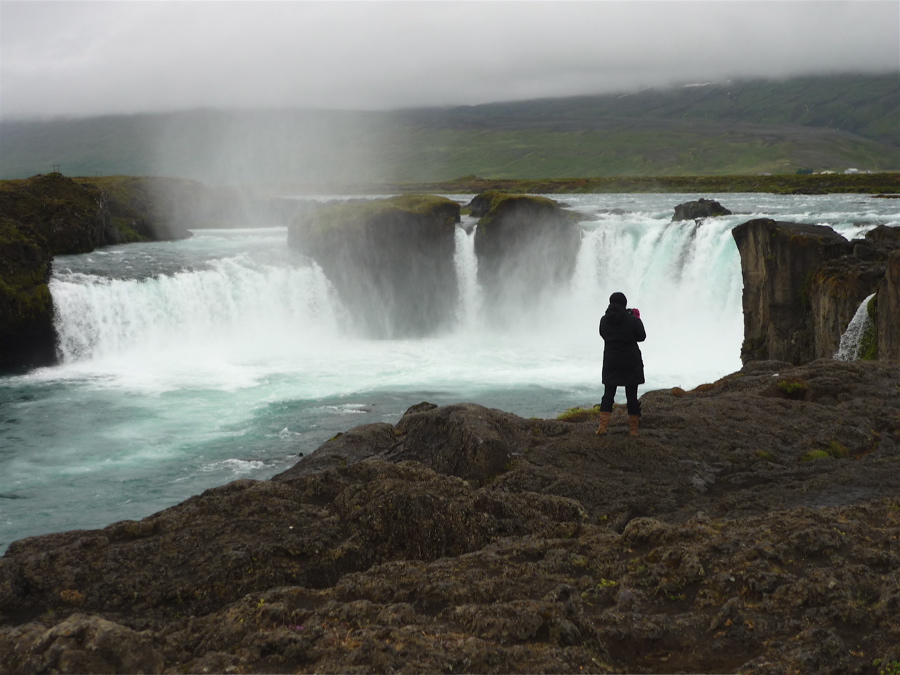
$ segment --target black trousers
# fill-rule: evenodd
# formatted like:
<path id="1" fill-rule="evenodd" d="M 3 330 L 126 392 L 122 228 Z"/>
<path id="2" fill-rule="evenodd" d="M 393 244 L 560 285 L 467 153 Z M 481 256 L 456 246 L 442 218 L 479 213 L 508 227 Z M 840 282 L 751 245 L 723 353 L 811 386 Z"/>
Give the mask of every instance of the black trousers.
<path id="1" fill-rule="evenodd" d="M 627 410 L 629 415 L 641 416 L 641 406 L 637 395 L 638 385 L 625 385 L 625 390 L 627 401 Z M 612 412 L 617 385 L 612 385 L 606 384 L 600 406 L 601 412 Z"/>

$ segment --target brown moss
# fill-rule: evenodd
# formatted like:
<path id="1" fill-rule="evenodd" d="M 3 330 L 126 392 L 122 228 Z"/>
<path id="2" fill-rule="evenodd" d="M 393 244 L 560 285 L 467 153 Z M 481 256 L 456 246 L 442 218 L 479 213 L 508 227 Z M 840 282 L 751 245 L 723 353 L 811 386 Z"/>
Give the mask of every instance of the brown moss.
<path id="1" fill-rule="evenodd" d="M 795 377 L 781 379 L 776 386 L 777 390 L 781 392 L 786 397 L 796 400 L 803 399 L 809 390 L 809 384 L 805 381 Z"/>
<path id="2" fill-rule="evenodd" d="M 580 423 L 593 421 L 599 418 L 600 410 L 599 404 L 590 408 L 578 407 L 569 409 L 557 416 L 556 420 L 574 423 Z"/>

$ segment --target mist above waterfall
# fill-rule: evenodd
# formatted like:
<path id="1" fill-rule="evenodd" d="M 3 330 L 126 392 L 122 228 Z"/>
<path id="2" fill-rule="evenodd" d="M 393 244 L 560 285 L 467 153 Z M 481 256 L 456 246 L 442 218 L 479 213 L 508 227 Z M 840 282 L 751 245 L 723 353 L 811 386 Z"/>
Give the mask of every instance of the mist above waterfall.
<path id="1" fill-rule="evenodd" d="M 393 141 L 390 115 L 369 115 L 359 112 L 303 110 L 271 110 L 237 111 L 198 110 L 161 117 L 162 126 L 153 129 L 146 142 L 153 175 L 174 175 L 196 179 L 211 185 L 309 185 L 326 192 L 348 185 L 389 181 L 394 179 L 377 158 L 385 156 L 385 145 Z"/>

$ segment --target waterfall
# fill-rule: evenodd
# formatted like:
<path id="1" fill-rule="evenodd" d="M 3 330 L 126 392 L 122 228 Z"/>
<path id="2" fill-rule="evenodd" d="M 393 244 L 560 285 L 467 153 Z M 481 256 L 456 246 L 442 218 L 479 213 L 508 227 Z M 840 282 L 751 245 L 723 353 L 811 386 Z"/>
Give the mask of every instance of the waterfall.
<path id="1" fill-rule="evenodd" d="M 478 266 L 474 245 L 476 226 L 469 228 L 458 226 L 455 232 L 455 265 L 459 290 L 459 303 L 457 309 L 457 321 L 460 327 L 468 329 L 476 328 L 482 308 L 481 291 L 477 279 Z"/>
<path id="2" fill-rule="evenodd" d="M 142 375 L 180 382 L 196 371 L 228 386 L 234 370 L 253 363 L 266 372 L 302 372 L 308 381 L 337 382 L 347 373 L 348 386 L 359 385 L 365 372 L 375 381 L 414 382 L 432 372 L 452 381 L 539 382 L 549 385 L 593 381 L 603 345 L 596 328 L 613 291 L 625 292 L 631 306 L 640 308 L 649 337 L 642 347 L 649 382 L 660 387 L 704 382 L 710 373 L 727 373 L 740 368 L 739 350 L 743 335 L 740 262 L 727 219 L 711 219 L 698 226 L 693 223 L 669 223 L 668 216 L 640 212 L 582 223 L 582 235 L 570 282 L 536 294 L 508 314 L 508 320 L 496 321 L 483 300 L 474 245 L 477 229 L 465 220 L 455 233 L 454 263 L 459 294 L 449 330 L 421 338 L 372 341 L 354 332 L 348 313 L 320 267 L 302 258 L 287 256 L 282 233 L 255 234 L 207 233 L 177 244 L 124 247 L 59 265 L 51 282 L 60 352 L 64 365 L 107 361 L 97 372 L 118 372 L 127 381 L 140 366 Z M 122 255 L 138 270 L 129 278 L 112 278 L 105 270 L 122 269 Z M 171 256 L 163 273 L 150 255 Z M 120 256 L 97 272 L 102 255 Z"/>
<path id="3" fill-rule="evenodd" d="M 625 221 L 587 223 L 574 273 L 568 313 L 590 315 L 591 329 L 583 325 L 574 330 L 588 331 L 592 338 L 596 336 L 598 320 L 607 307 L 609 294 L 618 290 L 626 294 L 630 306 L 639 307 L 649 339 L 642 347 L 649 377 L 651 368 L 677 385 L 677 374 L 708 371 L 712 362 L 734 371 L 740 368 L 739 350 L 743 337 L 743 319 L 741 307 L 742 282 L 739 255 L 730 232 L 733 223 L 725 219 L 711 219 L 698 226 L 693 223 L 671 223 L 635 215 Z"/>
<path id="4" fill-rule="evenodd" d="M 240 357 L 263 351 L 292 349 L 300 337 L 310 340 L 325 339 L 336 331 L 340 309 L 325 277 L 317 266 L 297 267 L 253 264 L 238 257 L 213 261 L 207 269 L 166 274 L 140 279 L 117 279 L 81 273 L 57 274 L 49 284 L 54 298 L 59 351 L 63 362 L 73 362 L 140 350 L 144 358 L 154 354 L 177 356 L 186 353 L 228 349 Z"/>
<path id="5" fill-rule="evenodd" d="M 859 359 L 862 339 L 871 325 L 871 320 L 868 314 L 868 304 L 875 295 L 874 292 L 862 301 L 841 337 L 839 346 L 833 357 L 835 360 L 852 361 Z"/>

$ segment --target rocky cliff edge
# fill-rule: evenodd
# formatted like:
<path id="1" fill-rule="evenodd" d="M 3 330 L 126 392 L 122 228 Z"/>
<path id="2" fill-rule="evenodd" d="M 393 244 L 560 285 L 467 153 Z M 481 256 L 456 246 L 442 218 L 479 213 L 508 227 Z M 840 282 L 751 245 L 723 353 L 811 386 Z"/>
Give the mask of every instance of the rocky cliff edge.
<path id="1" fill-rule="evenodd" d="M 832 356 L 837 352 L 841 337 L 863 301 L 874 294 L 870 315 L 874 328 L 866 358 L 887 361 L 900 361 L 900 228 L 882 225 L 868 232 L 863 239 L 849 241 L 828 226 L 755 219 L 735 227 L 732 232 L 741 257 L 743 292 L 744 342 L 741 349 L 742 361 L 774 359 L 798 364 Z"/>
<path id="2" fill-rule="evenodd" d="M 170 207 L 173 203 L 171 188 L 179 182 L 173 180 L 125 177 L 97 178 L 97 184 L 72 179 L 55 173 L 26 179 L 0 182 L 0 372 L 53 364 L 55 360 L 56 337 L 53 325 L 53 304 L 48 286 L 53 256 L 88 252 L 112 244 L 182 238 L 190 235 Z"/>
<path id="3" fill-rule="evenodd" d="M 755 362 L 714 383 L 686 392 L 679 389 L 646 392 L 641 437 L 627 437 L 624 411 L 616 409 L 609 436 L 597 438 L 590 408 L 576 421 L 529 419 L 471 404 L 414 407 L 395 424 L 372 424 L 351 429 L 270 481 L 240 481 L 211 490 L 143 520 L 118 522 L 100 530 L 67 532 L 16 541 L 0 561 L 0 670 L 6 673 L 97 672 L 610 672 L 876 673 L 900 666 L 900 390 L 900 364 L 818 361 L 797 368 L 783 362 Z"/>

